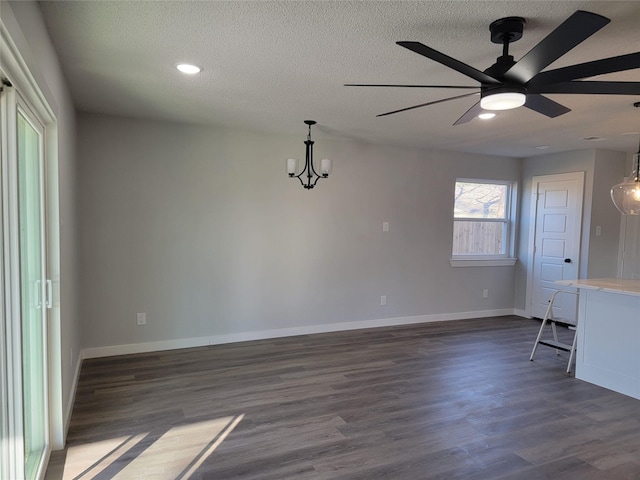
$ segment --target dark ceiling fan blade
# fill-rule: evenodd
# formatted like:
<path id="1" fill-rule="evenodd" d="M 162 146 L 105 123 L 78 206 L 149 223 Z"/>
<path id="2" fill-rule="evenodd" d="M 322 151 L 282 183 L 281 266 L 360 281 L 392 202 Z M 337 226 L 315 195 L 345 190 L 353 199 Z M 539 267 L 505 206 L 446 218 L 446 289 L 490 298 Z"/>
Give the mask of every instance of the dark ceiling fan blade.
<path id="1" fill-rule="evenodd" d="M 572 111 L 570 109 L 550 99 L 539 94 L 529 93 L 526 98 L 526 101 L 524 106 L 548 117 L 553 118 Z"/>
<path id="2" fill-rule="evenodd" d="M 622 95 L 640 95 L 640 82 L 609 82 L 587 81 L 575 81 L 569 82 L 556 83 L 533 89 L 536 93 L 550 93 L 573 94 L 599 94 Z"/>
<path id="3" fill-rule="evenodd" d="M 375 116 L 380 117 L 402 112 L 431 105 L 437 104 L 457 99 L 471 96 L 480 94 L 477 92 L 473 92 L 475 93 L 470 93 L 451 97 L 421 104 L 401 109 L 388 112 L 381 114 Z"/>
<path id="4" fill-rule="evenodd" d="M 595 33 L 611 21 L 609 19 L 597 14 L 584 11 L 577 11 L 566 20 L 532 49 L 505 73 L 504 77 L 509 80 L 523 84 L 528 82 L 549 65 Z"/>
<path id="5" fill-rule="evenodd" d="M 592 77 L 598 75 L 640 68 L 640 52 L 639 52 L 593 61 L 542 72 L 531 79 L 527 86 L 532 86 L 545 85 Z"/>
<path id="6" fill-rule="evenodd" d="M 396 84 L 344 84 L 344 86 L 370 87 L 389 87 L 412 88 L 430 88 L 453 89 L 474 89 L 479 90 L 480 86 L 465 86 L 443 85 L 418 85 Z"/>
<path id="7" fill-rule="evenodd" d="M 462 124 L 467 123 L 480 114 L 484 110 L 480 105 L 480 101 L 478 101 L 464 114 L 454 122 L 453 126 Z"/>
<path id="8" fill-rule="evenodd" d="M 484 84 L 498 85 L 502 83 L 493 77 L 466 64 L 426 46 L 420 42 L 408 41 L 398 41 L 397 44 L 412 51 L 428 58 L 442 64 Z"/>

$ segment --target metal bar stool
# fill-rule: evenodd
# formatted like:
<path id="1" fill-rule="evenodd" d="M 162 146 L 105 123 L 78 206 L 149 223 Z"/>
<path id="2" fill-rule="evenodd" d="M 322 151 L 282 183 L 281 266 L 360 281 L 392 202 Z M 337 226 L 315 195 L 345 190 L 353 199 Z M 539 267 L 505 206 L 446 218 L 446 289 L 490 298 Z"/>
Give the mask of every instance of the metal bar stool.
<path id="1" fill-rule="evenodd" d="M 575 355 L 577 340 L 577 319 L 565 319 L 555 318 L 553 314 L 553 305 L 558 295 L 561 294 L 573 295 L 577 296 L 578 292 L 573 292 L 558 290 L 552 294 L 540 328 L 530 356 L 532 362 L 538 345 L 548 346 L 556 349 L 556 354 L 560 354 L 560 350 L 570 352 L 566 373 L 570 373 L 571 365 Z M 569 330 L 573 330 L 573 339 L 571 344 L 560 342 L 557 334 L 556 325 L 568 328 Z M 547 325 L 551 326 L 553 336 L 553 340 L 547 339 L 542 339 L 544 330 Z"/>

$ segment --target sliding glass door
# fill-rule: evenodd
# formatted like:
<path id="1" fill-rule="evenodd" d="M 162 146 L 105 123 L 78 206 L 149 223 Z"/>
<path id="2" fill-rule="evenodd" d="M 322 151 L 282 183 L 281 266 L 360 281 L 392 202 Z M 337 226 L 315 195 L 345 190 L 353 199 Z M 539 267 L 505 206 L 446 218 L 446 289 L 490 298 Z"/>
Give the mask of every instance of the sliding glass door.
<path id="1" fill-rule="evenodd" d="M 28 40 L 21 37 L 15 42 L 10 31 L 20 32 L 20 25 L 8 26 L 3 15 L 0 21 L 0 166 L 0 480 L 43 479 L 52 445 L 58 448 L 64 447 L 64 429 L 61 342 L 60 289 L 60 239 L 58 175 L 58 126 L 55 105 L 50 103 L 55 97 L 47 84 L 48 65 L 40 69 L 38 52 L 25 61 L 20 51 L 20 45 L 29 46 Z M 50 280 L 53 275 L 56 280 L 54 292 Z M 7 18 L 15 20 L 10 7 Z M 36 71 L 30 71 L 29 65 L 35 66 Z"/>
<path id="2" fill-rule="evenodd" d="M 34 479 L 42 462 L 47 442 L 47 412 L 46 337 L 46 316 L 48 283 L 45 279 L 44 243 L 43 166 L 43 128 L 27 110 L 19 106 L 17 113 L 18 199 L 19 222 L 21 335 L 22 359 L 22 400 L 25 467 L 25 478 Z"/>
<path id="3" fill-rule="evenodd" d="M 49 449 L 47 344 L 47 310 L 50 305 L 50 284 L 46 279 L 46 231 L 44 178 L 45 174 L 44 144 L 45 130 L 42 124 L 12 87 L 3 84 L 0 101 L 1 159 L 0 179 L 2 183 L 1 207 L 2 234 L 0 238 L 2 286 L 0 297 L 2 301 L 2 322 L 0 366 L 0 392 L 3 402 L 0 418 L 2 422 L 1 464 L 0 473 L 1 477 L 32 480 L 42 478 Z"/>

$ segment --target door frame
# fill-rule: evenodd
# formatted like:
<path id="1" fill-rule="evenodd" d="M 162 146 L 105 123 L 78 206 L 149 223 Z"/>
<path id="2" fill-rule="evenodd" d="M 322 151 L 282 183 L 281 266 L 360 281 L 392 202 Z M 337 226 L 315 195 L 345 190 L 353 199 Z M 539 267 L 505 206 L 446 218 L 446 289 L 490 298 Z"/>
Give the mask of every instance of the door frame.
<path id="1" fill-rule="evenodd" d="M 64 448 L 66 428 L 63 413 L 60 288 L 60 224 L 58 170 L 58 135 L 56 105 L 51 105 L 12 38 L 4 20 L 0 18 L 0 44 L 2 48 L 0 59 L 0 77 L 15 89 L 16 93 L 44 127 L 43 151 L 45 162 L 42 180 L 44 184 L 44 234 L 46 239 L 45 252 L 45 277 L 53 280 L 50 300 L 53 307 L 47 311 L 48 338 L 46 338 L 48 387 L 46 394 L 48 402 L 47 448 L 45 454 L 45 468 L 51 450 Z M 7 190 L 13 189 L 12 181 L 13 175 L 0 175 L 3 196 L 0 201 L 2 229 L 0 241 L 2 267 L 0 273 L 4 277 L 0 282 L 0 299 L 2 303 L 0 318 L 8 328 L 0 338 L 4 357 L 0 355 L 0 396 L 7 400 L 14 397 L 15 379 L 15 352 L 11 352 L 11 343 L 15 341 L 15 327 L 10 325 L 17 307 L 11 289 L 15 282 L 10 245 L 17 245 L 14 230 L 9 228 L 16 196 Z M 19 466 L 11 465 L 24 453 L 16 451 L 15 442 L 9 442 L 8 448 L 0 453 L 1 460 L 0 477 L 8 471 L 12 475 Z M 2 150 L 2 163 L 6 173 L 10 159 L 15 158 L 15 150 L 4 142 L 0 142 Z M 11 422 L 17 421 L 16 411 L 1 412 Z M 17 117 L 17 111 L 8 115 Z M 2 435 L 6 433 L 3 424 Z M 20 407 L 14 404 L 10 408 Z M 8 134 L 13 137 L 13 130 Z"/>
<path id="2" fill-rule="evenodd" d="M 15 141 L 7 141 L 8 138 L 17 138 L 17 111 L 14 91 L 5 91 L 0 98 L 2 133 L 2 155 L 0 167 L 0 177 L 2 181 L 2 197 L 0 201 L 2 208 L 2 237 L 0 243 L 2 250 L 2 306 L 3 313 L 2 318 L 3 341 L 2 350 L 2 383 L 3 410 L 1 414 L 4 421 L 2 435 L 8 438 L 14 435 L 22 435 L 22 416 L 20 412 L 22 408 L 21 342 L 20 325 L 15 319 L 20 319 L 20 298 L 15 286 L 20 285 L 19 266 L 19 242 L 17 222 L 18 214 L 17 200 L 18 196 L 17 169 L 17 146 Z M 10 441 L 2 450 L 2 474 L 10 478 L 24 478 L 24 465 L 16 463 L 23 454 L 23 444 Z"/>
<path id="3" fill-rule="evenodd" d="M 578 171 L 576 172 L 533 176 L 531 184 L 531 199 L 530 218 L 532 223 L 529 229 L 529 237 L 527 251 L 527 273 L 525 305 L 525 314 L 528 318 L 532 318 L 532 305 L 534 288 L 535 242 L 537 231 L 537 222 L 538 194 L 539 184 L 552 181 L 567 181 L 576 180 L 578 183 L 578 203 L 580 211 L 580 225 L 577 244 L 576 261 L 578 278 L 580 278 L 582 231 L 582 227 L 584 212 L 584 195 L 585 171 Z"/>
<path id="4" fill-rule="evenodd" d="M 41 305 L 39 315 L 42 329 L 40 335 L 42 343 L 39 352 L 41 356 L 42 381 L 43 407 L 42 416 L 44 444 L 42 453 L 37 464 L 36 477 L 41 478 L 43 471 L 46 467 L 51 444 L 50 437 L 49 402 L 50 398 L 49 389 L 49 360 L 48 349 L 49 340 L 48 327 L 49 310 L 51 306 L 49 271 L 48 265 L 47 230 L 47 220 L 46 157 L 46 129 L 35 112 L 18 92 L 14 91 L 13 101 L 16 112 L 18 118 L 22 117 L 27 124 L 39 135 L 39 156 L 37 165 L 38 201 L 39 246 L 40 266 L 38 301 Z M 25 370 L 25 317 L 29 314 L 23 309 L 20 316 L 20 345 L 19 354 L 22 366 L 21 392 L 22 420 L 24 425 L 28 415 L 34 416 L 32 412 L 25 412 L 26 375 Z M 19 285 L 24 286 L 24 273 L 22 263 L 24 244 L 20 237 L 19 254 L 16 263 L 21 281 Z M 17 198 L 18 214 L 15 219 L 9 218 L 9 225 L 13 228 L 13 222 L 17 222 L 16 231 L 23 220 L 23 216 L 20 197 Z M 19 151 L 16 159 L 18 185 L 20 185 L 21 170 L 19 164 Z M 24 307 L 23 297 L 24 291 L 19 287 L 18 295 L 20 299 L 20 306 Z M 26 445 L 27 430 L 23 427 L 22 434 Z M 28 170 L 28 175 L 34 174 Z M 15 398 L 19 398 L 16 391 Z M 9 163 L 13 160 L 10 156 Z"/>

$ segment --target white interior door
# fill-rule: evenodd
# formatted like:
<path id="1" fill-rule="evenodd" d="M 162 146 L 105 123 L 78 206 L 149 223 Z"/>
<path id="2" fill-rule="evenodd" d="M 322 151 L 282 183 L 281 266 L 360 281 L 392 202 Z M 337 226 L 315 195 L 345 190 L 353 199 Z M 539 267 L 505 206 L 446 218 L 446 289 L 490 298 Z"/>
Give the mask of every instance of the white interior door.
<path id="1" fill-rule="evenodd" d="M 533 261 L 533 282 L 531 299 L 531 316 L 539 318 L 543 317 L 553 292 L 561 287 L 555 281 L 578 278 L 584 175 L 583 171 L 574 173 L 533 177 L 533 191 L 538 200 L 534 202 L 535 214 Z M 558 318 L 575 319 L 577 307 L 576 297 L 572 295 L 559 295 L 554 304 L 554 315 Z"/>

